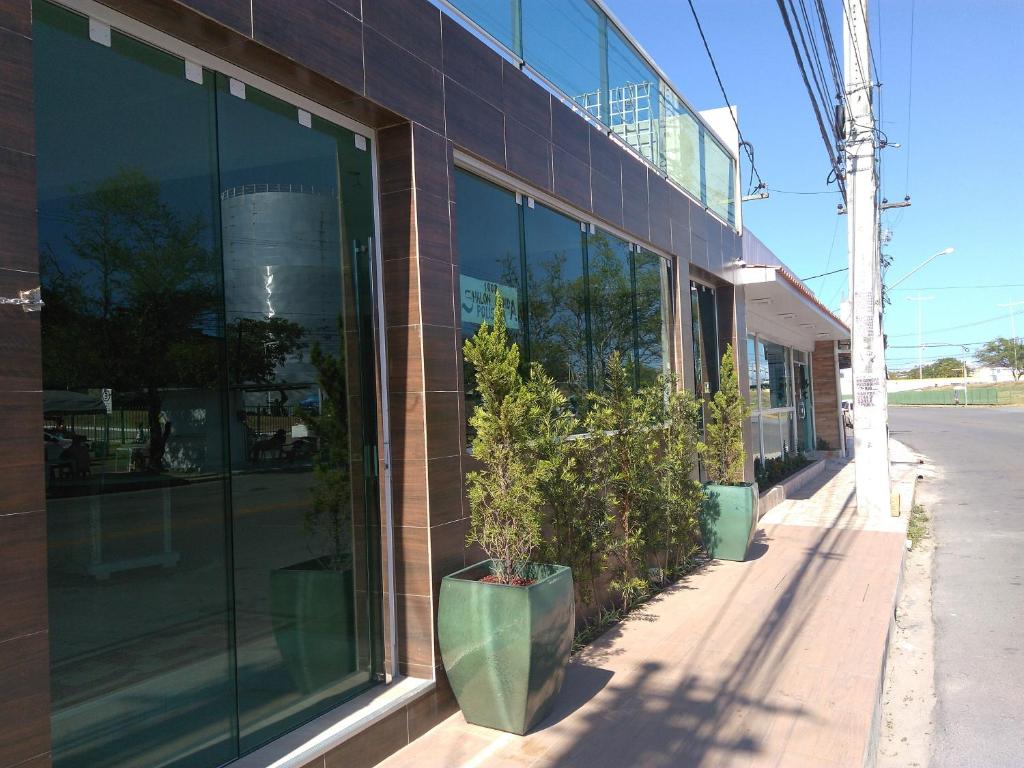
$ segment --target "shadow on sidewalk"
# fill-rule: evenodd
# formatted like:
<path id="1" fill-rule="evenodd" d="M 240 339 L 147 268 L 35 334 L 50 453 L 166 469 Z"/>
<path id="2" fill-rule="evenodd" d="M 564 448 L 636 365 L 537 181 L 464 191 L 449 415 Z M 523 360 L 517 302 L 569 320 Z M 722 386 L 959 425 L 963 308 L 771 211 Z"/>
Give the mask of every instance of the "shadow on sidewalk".
<path id="1" fill-rule="evenodd" d="M 696 767 L 720 763 L 729 756 L 752 761 L 762 754 L 764 744 L 751 734 L 767 730 L 748 726 L 755 718 L 773 725 L 783 719 L 813 718 L 799 703 L 789 706 L 766 704 L 808 616 L 826 599 L 833 561 L 844 558 L 842 543 L 857 531 L 838 524 L 853 511 L 851 493 L 830 524 L 803 553 L 798 567 L 780 580 L 769 614 L 753 631 L 750 643 L 737 655 L 740 660 L 706 678 L 691 673 L 676 681 L 663 661 L 651 660 L 649 652 L 636 670 L 629 670 L 621 683 L 611 682 L 612 673 L 599 667 L 622 632 L 622 627 L 613 628 L 573 664 L 572 679 L 581 681 L 580 689 L 564 700 L 536 732 L 546 731 L 578 709 L 586 709 L 576 724 L 567 724 L 572 742 L 555 741 L 538 764 L 546 766 L 579 766 L 583 768 L 634 766 Z M 703 635 L 692 651 L 679 663 L 697 668 L 708 660 L 723 656 L 723 649 L 712 645 L 712 636 L 727 610 L 737 610 L 735 601 L 752 575 L 750 570 L 741 577 L 706 627 L 692 627 Z M 765 555 L 767 544 L 763 537 L 754 558 Z M 616 648 L 613 654 L 628 653 L 627 649 Z M 598 693 L 607 688 L 608 692 L 595 702 Z"/>

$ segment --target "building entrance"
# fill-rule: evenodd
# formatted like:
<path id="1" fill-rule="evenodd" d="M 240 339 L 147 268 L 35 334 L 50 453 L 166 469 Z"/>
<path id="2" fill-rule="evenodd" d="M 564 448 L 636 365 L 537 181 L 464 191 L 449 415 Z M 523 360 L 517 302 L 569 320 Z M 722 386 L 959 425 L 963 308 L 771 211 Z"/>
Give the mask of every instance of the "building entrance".
<path id="1" fill-rule="evenodd" d="M 42 313 L 53 755 L 57 767 L 216 766 L 232 760 L 373 685 L 382 671 L 376 398 L 370 266 L 375 207 L 371 140 L 230 76 L 194 64 L 47 1 L 34 6 L 39 241 L 44 308 Z"/>

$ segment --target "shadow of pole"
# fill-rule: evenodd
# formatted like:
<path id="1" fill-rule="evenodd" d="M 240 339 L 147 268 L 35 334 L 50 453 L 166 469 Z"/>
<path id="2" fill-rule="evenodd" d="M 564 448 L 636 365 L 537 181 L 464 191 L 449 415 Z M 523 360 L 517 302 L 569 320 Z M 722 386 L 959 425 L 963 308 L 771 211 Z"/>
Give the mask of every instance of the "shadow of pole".
<path id="1" fill-rule="evenodd" d="M 772 716 L 810 717 L 801 704 L 786 707 L 765 702 L 785 667 L 786 659 L 807 618 L 827 595 L 827 585 L 835 574 L 834 564 L 844 558 L 840 548 L 856 529 L 843 527 L 844 518 L 853 513 L 851 491 L 827 528 L 806 548 L 798 567 L 785 576 L 786 586 L 773 603 L 767 616 L 751 632 L 752 639 L 726 674 L 706 680 L 690 673 L 674 684 L 667 681 L 663 662 L 647 659 L 619 685 L 606 682 L 600 703 L 594 703 L 583 717 L 584 724 L 567 722 L 565 727 L 572 730 L 570 742 L 552 738 L 537 766 L 685 766 L 696 768 L 714 760 L 717 765 L 727 753 L 751 759 L 761 751 L 762 744 L 743 727 L 753 711 Z M 693 661 L 724 657 L 725 649 L 714 647 L 716 628 L 751 577 L 751 568 L 736 583 L 695 646 L 680 663 L 685 666 L 696 666 Z M 612 645 L 622 629 L 598 640 L 593 654 L 582 653 L 579 664 L 601 657 L 602 646 Z M 577 698 L 572 703 L 582 707 L 590 698 Z"/>

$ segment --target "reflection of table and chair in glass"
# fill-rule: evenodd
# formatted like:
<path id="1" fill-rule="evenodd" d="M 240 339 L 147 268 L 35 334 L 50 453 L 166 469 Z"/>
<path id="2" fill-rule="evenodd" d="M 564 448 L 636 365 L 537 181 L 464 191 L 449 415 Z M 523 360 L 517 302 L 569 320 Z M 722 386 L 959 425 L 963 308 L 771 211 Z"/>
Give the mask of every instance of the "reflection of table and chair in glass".
<path id="1" fill-rule="evenodd" d="M 170 479 L 159 473 L 148 472 L 149 444 L 120 444 L 111 451 L 109 422 L 110 414 L 101 398 L 84 393 L 47 389 L 44 393 L 44 419 L 51 423 L 44 426 L 45 457 L 51 494 L 66 499 L 70 512 L 75 507 L 88 506 L 88 557 L 85 572 L 99 580 L 107 579 L 115 572 L 153 566 L 174 567 L 181 558 L 172 546 L 172 508 L 170 494 Z M 160 543 L 156 551 L 143 554 L 122 553 L 114 558 L 105 549 L 105 528 L 110 539 L 110 524 L 105 525 L 104 516 L 124 512 L 123 494 L 108 494 L 114 489 L 133 494 L 159 494 L 160 526 Z M 90 447 L 88 435 L 106 438 Z M 95 424 L 97 415 L 107 422 L 102 427 Z M 89 434 L 80 435 L 76 426 Z"/>

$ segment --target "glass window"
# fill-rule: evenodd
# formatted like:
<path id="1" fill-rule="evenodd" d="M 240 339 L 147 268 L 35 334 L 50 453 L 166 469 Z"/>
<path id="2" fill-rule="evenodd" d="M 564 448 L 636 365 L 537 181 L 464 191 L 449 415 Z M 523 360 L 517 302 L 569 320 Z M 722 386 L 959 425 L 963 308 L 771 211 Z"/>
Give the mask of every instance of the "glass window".
<path id="1" fill-rule="evenodd" d="M 591 334 L 595 389 L 602 390 L 607 374 L 607 365 L 613 352 L 618 352 L 623 363 L 633 376 L 635 339 L 634 331 L 633 294 L 630 265 L 630 243 L 602 230 L 596 232 L 588 236 L 587 260 Z"/>
<path id="2" fill-rule="evenodd" d="M 528 295 L 529 361 L 540 363 L 555 380 L 579 410 L 583 405 L 583 396 L 589 385 L 588 344 L 583 238 L 579 222 L 540 205 L 524 211 L 524 222 Z"/>
<path id="3" fill-rule="evenodd" d="M 358 604 L 357 594 L 366 599 L 366 522 L 358 516 L 372 501 L 361 445 L 374 444 L 373 419 L 362 418 L 367 382 L 359 374 L 372 369 L 372 358 L 361 357 L 361 338 L 369 332 L 367 254 L 373 232 L 371 151 L 356 148 L 353 133 L 313 116 L 309 129 L 299 124 L 295 107 L 247 86 L 244 99 L 231 95 L 228 78 L 218 75 L 217 119 L 220 147 L 220 177 L 232 439 L 231 462 L 240 749 L 246 752 L 341 701 L 371 679 L 367 606 Z"/>
<path id="4" fill-rule="evenodd" d="M 706 362 L 705 376 L 712 393 L 717 392 L 720 387 L 720 369 L 721 355 L 718 343 L 718 327 L 716 294 L 713 289 L 702 286 L 702 290 L 698 291 L 700 308 L 702 340 Z"/>
<path id="5" fill-rule="evenodd" d="M 788 441 L 784 437 L 784 430 L 789 414 L 782 412 L 776 413 L 762 413 L 760 417 L 762 426 L 763 456 L 764 461 L 783 456 L 784 450 Z"/>
<path id="6" fill-rule="evenodd" d="M 761 418 L 758 413 L 750 417 L 750 448 L 752 461 L 763 461 L 761 450 Z"/>
<path id="7" fill-rule="evenodd" d="M 754 337 L 748 335 L 746 344 L 748 376 L 748 402 L 752 410 L 758 410 L 760 406 L 758 392 L 758 382 L 756 341 Z"/>
<path id="8" fill-rule="evenodd" d="M 659 144 L 660 135 L 658 119 L 659 113 L 659 79 L 627 40 L 613 26 L 609 26 L 608 41 L 608 126 L 630 146 L 653 163 L 657 163 L 661 155 Z"/>
<path id="9" fill-rule="evenodd" d="M 456 235 L 459 258 L 459 278 L 461 325 L 463 339 L 471 338 L 483 322 L 493 322 L 494 298 L 497 291 L 502 295 L 509 338 L 514 342 L 522 344 L 525 319 L 520 316 L 523 304 L 520 211 L 514 194 L 463 170 L 455 170 L 456 203 Z M 468 364 L 464 367 L 467 421 L 480 398 L 474 389 L 472 368 Z M 525 354 L 521 357 L 525 365 L 527 358 Z"/>
<path id="10" fill-rule="evenodd" d="M 662 160 L 661 165 L 670 178 L 697 198 L 701 197 L 700 125 L 676 94 L 666 87 L 662 92 Z"/>
<path id="11" fill-rule="evenodd" d="M 762 390 L 766 388 L 767 402 L 762 402 L 762 408 L 780 408 L 792 405 L 789 371 L 789 357 L 786 348 L 777 343 L 761 340 L 762 356 L 765 367 L 761 372 Z"/>
<path id="12" fill-rule="evenodd" d="M 34 34 L 39 226 L 46 311 L 42 315 L 53 757 L 56 768 L 154 766 L 200 768 L 221 765 L 363 690 L 382 667 L 376 465 L 361 462 L 377 441 L 368 246 L 374 223 L 370 148 L 358 149 L 352 133 L 314 117 L 304 128 L 295 107 L 203 69 L 200 83 L 185 77 L 185 62 L 113 30 L 110 48 L 89 40 L 87 19 L 47 3 L 34 3 Z"/>
<path id="13" fill-rule="evenodd" d="M 734 222 L 733 190 L 734 182 L 733 176 L 734 164 L 732 157 L 723 149 L 718 144 L 706 130 L 702 128 L 704 152 L 706 204 L 709 208 L 730 224 Z"/>
<path id="14" fill-rule="evenodd" d="M 720 356 L 718 348 L 716 299 L 714 289 L 704 285 L 691 281 L 691 319 L 693 342 L 695 389 L 699 395 L 710 396 L 719 389 Z"/>
<path id="15" fill-rule="evenodd" d="M 514 194 L 467 172 L 456 170 L 457 240 L 460 274 L 461 321 L 464 338 L 471 337 L 481 323 L 493 321 L 494 292 L 501 291 L 505 309 L 506 325 L 513 341 L 521 341 L 522 322 L 520 316 L 522 297 L 519 210 Z"/>
<path id="16" fill-rule="evenodd" d="M 758 377 L 757 381 L 758 399 L 758 407 L 762 409 L 772 408 L 771 401 L 769 383 L 769 369 L 765 346 L 764 342 L 758 342 L 757 347 L 757 363 Z"/>
<path id="17" fill-rule="evenodd" d="M 642 386 L 653 383 L 658 376 L 667 373 L 669 365 L 669 313 L 666 309 L 668 291 L 667 262 L 656 254 L 641 249 L 634 253 L 636 292 L 638 382 Z"/>
<path id="18" fill-rule="evenodd" d="M 89 40 L 87 19 L 47 3 L 34 3 L 34 61 L 38 188 L 38 227 L 45 312 L 41 313 L 47 513 L 53 763 L 60 768 L 155 765 L 216 766 L 237 756 L 226 519 L 225 411 L 220 384 L 224 341 L 212 73 L 205 71 L 202 85 L 184 79 L 184 62 L 113 31 L 109 48 Z M 111 392 L 109 414 L 100 396 Z"/>
<path id="19" fill-rule="evenodd" d="M 523 57 L 538 71 L 586 110 L 606 123 L 608 111 L 606 100 L 607 78 L 603 76 L 607 44 L 607 19 L 587 0 L 564 0 L 554 3 L 549 0 L 521 0 L 522 20 Z"/>
<path id="20" fill-rule="evenodd" d="M 452 5 L 471 19 L 483 29 L 508 48 L 522 55 L 519 37 L 519 20 L 515 11 L 517 4 L 514 0 L 450 0 Z"/>

